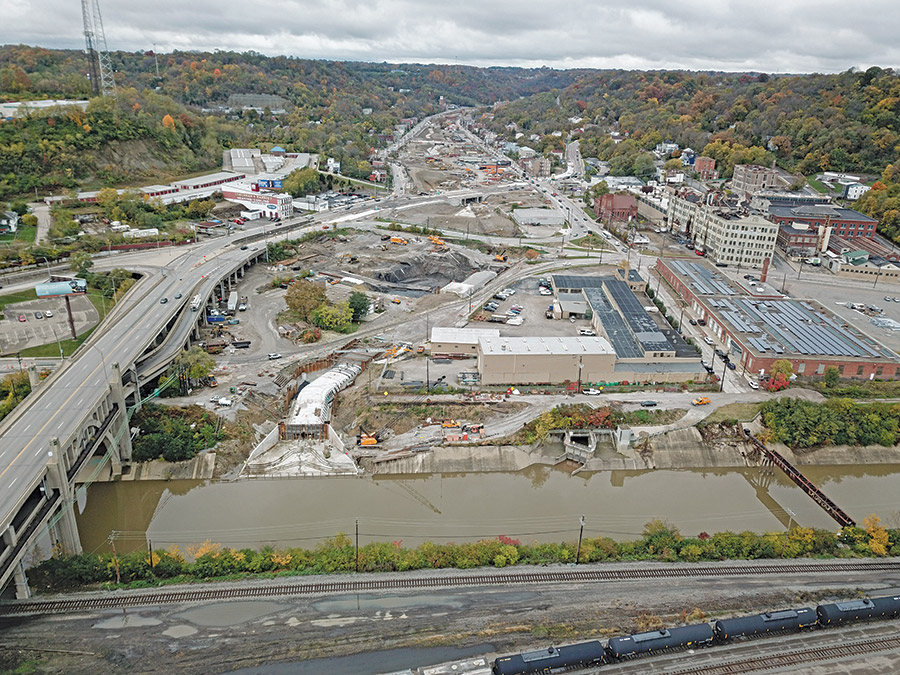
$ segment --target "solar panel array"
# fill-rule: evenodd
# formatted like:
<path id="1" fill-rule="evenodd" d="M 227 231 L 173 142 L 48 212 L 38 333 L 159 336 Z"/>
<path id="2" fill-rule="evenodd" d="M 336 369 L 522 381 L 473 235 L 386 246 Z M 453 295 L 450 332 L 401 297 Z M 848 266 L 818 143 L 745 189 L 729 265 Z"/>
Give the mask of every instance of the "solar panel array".
<path id="1" fill-rule="evenodd" d="M 857 337 L 814 309 L 811 305 L 790 300 L 755 301 L 750 299 L 712 301 L 721 317 L 732 325 L 738 333 L 751 334 L 762 333 L 761 337 L 748 337 L 747 341 L 761 352 L 788 353 L 807 355 L 840 356 L 862 358 L 881 357 L 882 352 L 863 340 Z"/>
<path id="2" fill-rule="evenodd" d="M 702 263 L 678 260 L 667 262 L 698 295 L 717 296 L 706 300 L 720 318 L 742 336 L 742 340 L 762 353 L 810 355 L 872 359 L 877 358 L 896 359 L 896 354 L 851 330 L 844 328 L 839 320 L 808 303 L 789 299 L 758 301 L 735 290 L 717 273 Z"/>
<path id="3" fill-rule="evenodd" d="M 615 309 L 611 306 L 602 289 L 593 287 L 584 289 L 584 293 L 591 307 L 594 314 L 598 319 L 615 351 L 618 358 L 639 358 L 643 356 L 643 350 L 634 337 L 629 327 Z"/>
<path id="4" fill-rule="evenodd" d="M 676 260 L 671 262 L 672 267 L 688 281 L 688 285 L 698 293 L 704 295 L 719 295 L 732 296 L 738 294 L 719 274 L 710 270 L 701 264 Z"/>
<path id="5" fill-rule="evenodd" d="M 552 275 L 553 281 L 557 289 L 576 289 L 601 288 L 604 281 L 613 277 L 595 276 Z"/>
<path id="6" fill-rule="evenodd" d="M 635 337 L 642 345 L 645 351 L 670 351 L 673 347 L 666 339 L 654 320 L 647 312 L 626 283 L 618 280 L 607 280 L 604 284 L 604 288 L 614 301 Z"/>

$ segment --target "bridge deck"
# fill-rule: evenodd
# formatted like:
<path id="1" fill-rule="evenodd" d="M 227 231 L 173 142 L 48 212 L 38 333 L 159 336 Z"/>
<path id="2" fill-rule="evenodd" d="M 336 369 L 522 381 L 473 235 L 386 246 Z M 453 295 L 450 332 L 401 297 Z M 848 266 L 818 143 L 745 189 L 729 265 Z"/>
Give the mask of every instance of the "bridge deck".
<path id="1" fill-rule="evenodd" d="M 841 526 L 855 526 L 856 522 L 830 499 L 825 493 L 807 478 L 785 458 L 778 452 L 767 447 L 751 434 L 745 431 L 746 438 L 767 458 L 784 472 L 788 477 L 814 500 L 819 506 Z"/>

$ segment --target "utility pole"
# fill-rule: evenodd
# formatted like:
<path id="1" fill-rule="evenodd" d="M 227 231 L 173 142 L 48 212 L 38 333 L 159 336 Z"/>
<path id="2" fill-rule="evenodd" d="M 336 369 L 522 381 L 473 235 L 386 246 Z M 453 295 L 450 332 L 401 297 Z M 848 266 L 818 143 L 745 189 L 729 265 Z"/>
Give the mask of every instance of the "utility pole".
<path id="1" fill-rule="evenodd" d="M 357 574 L 359 571 L 359 534 L 358 519 L 356 519 L 355 524 L 355 570 Z"/>
<path id="2" fill-rule="evenodd" d="M 576 554 L 576 558 L 575 565 L 579 564 L 580 552 L 581 545 L 582 541 L 583 531 L 585 523 L 585 517 L 583 514 L 580 518 L 580 525 L 579 536 Z"/>

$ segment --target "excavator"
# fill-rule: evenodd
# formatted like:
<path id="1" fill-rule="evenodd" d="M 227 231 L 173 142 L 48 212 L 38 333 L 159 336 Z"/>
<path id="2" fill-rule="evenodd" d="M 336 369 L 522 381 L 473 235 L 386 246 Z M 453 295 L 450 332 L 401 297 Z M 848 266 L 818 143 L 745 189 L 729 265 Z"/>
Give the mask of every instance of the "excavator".
<path id="1" fill-rule="evenodd" d="M 494 255 L 494 260 L 498 262 L 504 262 L 504 263 L 508 261 L 508 256 L 505 251 L 502 252 Z"/>

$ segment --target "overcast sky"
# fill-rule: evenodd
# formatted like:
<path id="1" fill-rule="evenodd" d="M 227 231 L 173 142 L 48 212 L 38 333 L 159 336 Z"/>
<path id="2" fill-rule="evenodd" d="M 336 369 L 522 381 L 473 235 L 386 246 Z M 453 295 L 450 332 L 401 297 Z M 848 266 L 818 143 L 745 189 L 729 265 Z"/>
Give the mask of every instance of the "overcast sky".
<path id="1" fill-rule="evenodd" d="M 601 0 L 446 0 L 149 0 L 100 0 L 107 40 L 110 50 L 172 50 L 252 50 L 271 55 L 284 54 L 307 58 L 372 61 L 566 67 L 676 68 L 778 72 L 836 72 L 875 65 L 894 68 L 900 61 L 900 4 L 895 0 Z M 66 48 L 83 48 L 80 3 L 75 0 L 0 0 L 0 42 Z"/>

